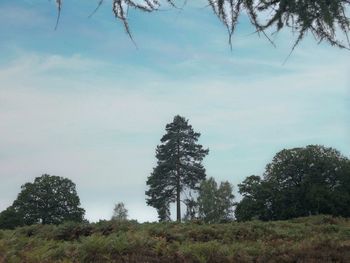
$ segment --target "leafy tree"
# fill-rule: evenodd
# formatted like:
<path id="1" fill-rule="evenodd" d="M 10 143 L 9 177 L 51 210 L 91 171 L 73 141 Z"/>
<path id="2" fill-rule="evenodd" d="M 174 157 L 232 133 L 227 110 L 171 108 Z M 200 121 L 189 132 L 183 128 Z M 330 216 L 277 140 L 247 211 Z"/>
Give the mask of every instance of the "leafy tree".
<path id="1" fill-rule="evenodd" d="M 124 203 L 122 202 L 120 202 L 115 205 L 113 212 L 112 220 L 123 221 L 127 220 L 128 216 L 128 211 L 125 207 Z"/>
<path id="2" fill-rule="evenodd" d="M 252 219 L 268 220 L 271 219 L 271 210 L 269 198 L 271 195 L 271 188 L 269 183 L 264 181 L 258 176 L 253 175 L 246 178 L 242 183 L 238 185 L 238 192 L 244 197 L 237 205 L 235 210 L 235 214 L 236 220 L 241 221 L 246 221 Z"/>
<path id="3" fill-rule="evenodd" d="M 287 219 L 295 217 L 305 216 L 319 214 L 328 214 L 347 217 L 350 216 L 350 161 L 338 151 L 334 149 L 316 145 L 310 145 L 304 148 L 296 148 L 287 150 L 283 150 L 276 154 L 271 163 L 266 166 L 266 170 L 262 180 L 258 177 L 248 177 L 239 187 L 239 191 L 243 195 L 243 199 L 237 207 L 236 214 L 237 219 L 246 220 L 256 217 L 264 220 Z"/>
<path id="4" fill-rule="evenodd" d="M 204 148 L 197 142 L 201 134 L 194 131 L 186 118 L 176 115 L 172 123 L 166 125 L 166 133 L 161 139 L 161 144 L 157 146 L 156 152 L 157 164 L 152 173 L 147 180 L 147 184 L 150 188 L 146 192 L 147 199 L 147 204 L 157 209 L 160 221 L 169 219 L 169 204 L 176 201 L 177 221 L 181 221 L 181 193 L 186 190 L 198 188 L 198 184 L 205 178 L 205 170 L 202 164 L 203 158 L 208 154 L 209 150 Z"/>
<path id="5" fill-rule="evenodd" d="M 22 189 L 12 206 L 15 211 L 22 217 L 23 223 L 27 225 L 39 223 L 46 224 L 59 224 L 65 221 L 73 221 L 82 222 L 84 213 L 85 213 L 84 209 L 80 208 L 80 201 L 75 188 L 75 184 L 70 180 L 66 178 L 45 174 L 40 177 L 35 178 L 34 182 L 25 184 L 20 188 Z"/>
<path id="6" fill-rule="evenodd" d="M 0 229 L 13 229 L 18 226 L 22 226 L 23 225 L 23 221 L 21 215 L 15 211 L 15 209 L 11 206 L 5 210 L 0 213 Z"/>
<path id="7" fill-rule="evenodd" d="M 226 222 L 232 220 L 234 201 L 233 203 L 234 196 L 232 192 L 233 188 L 229 182 L 221 182 L 219 188 L 214 178 L 211 177 L 201 183 L 198 193 L 198 211 L 199 217 L 205 221 L 203 222 L 211 223 Z"/>
<path id="8" fill-rule="evenodd" d="M 264 177 L 271 183 L 275 194 L 274 199 L 275 206 L 274 210 L 282 219 L 297 216 L 303 216 L 311 214 L 328 214 L 341 215 L 338 213 L 345 213 L 350 215 L 349 211 L 350 200 L 349 195 L 350 185 L 347 186 L 346 177 L 350 175 L 347 166 L 349 160 L 334 149 L 321 146 L 308 146 L 305 148 L 297 148 L 289 150 L 283 150 L 276 155 L 271 163 L 267 165 Z M 348 196 L 347 201 L 343 204 L 339 204 L 335 205 L 336 200 L 335 196 L 339 196 L 339 192 Z"/>
<path id="9" fill-rule="evenodd" d="M 257 33 L 263 33 L 272 44 L 272 41 L 265 32 L 268 29 L 275 28 L 276 33 L 284 28 L 290 28 L 297 36 L 293 49 L 309 32 L 313 35 L 318 42 L 326 41 L 332 45 L 342 48 L 349 48 L 350 46 L 347 35 L 350 30 L 350 21 L 348 14 L 349 0 L 259 0 L 255 1 L 249 0 L 207 0 L 208 4 L 220 20 L 227 28 L 230 41 L 238 23 L 240 15 L 244 12 L 248 16 L 251 23 L 255 28 Z M 123 23 L 127 33 L 131 36 L 127 18 L 129 8 L 140 10 L 146 12 L 152 12 L 158 10 L 166 3 L 175 8 L 179 8 L 174 0 L 158 1 L 160 0 L 112 0 L 112 9 L 115 16 Z M 62 5 L 62 0 L 56 0 L 58 7 L 58 21 Z M 347 44 L 343 43 L 338 36 L 339 33 L 344 33 Z M 99 0 L 96 10 L 93 13 L 103 4 L 104 0 Z"/>
<path id="10" fill-rule="evenodd" d="M 221 182 L 219 187 L 217 191 L 217 197 L 216 195 L 217 200 L 218 220 L 219 218 L 218 222 L 227 222 L 232 220 L 233 218 L 233 206 L 235 205 L 232 185 L 227 181 L 223 181 L 225 182 Z"/>
<path id="11" fill-rule="evenodd" d="M 216 198 L 217 188 L 217 184 L 215 180 L 211 177 L 201 183 L 199 190 L 198 202 L 199 218 L 203 219 L 205 222 L 209 223 L 213 223 L 216 221 L 217 217 L 217 205 Z"/>

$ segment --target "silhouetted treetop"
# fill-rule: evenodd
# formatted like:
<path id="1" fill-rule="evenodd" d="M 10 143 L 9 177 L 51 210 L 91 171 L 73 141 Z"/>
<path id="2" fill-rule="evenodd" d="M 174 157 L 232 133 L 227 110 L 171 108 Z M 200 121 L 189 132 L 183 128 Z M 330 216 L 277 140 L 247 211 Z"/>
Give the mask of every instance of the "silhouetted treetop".
<path id="1" fill-rule="evenodd" d="M 284 28 L 290 28 L 296 35 L 296 39 L 294 43 L 293 49 L 297 46 L 307 33 L 311 33 L 315 38 L 319 42 L 325 41 L 332 45 L 342 48 L 350 49 L 350 43 L 347 35 L 350 29 L 350 19 L 347 12 L 347 8 L 350 4 L 350 0 L 246 0 L 205 0 L 210 8 L 211 7 L 215 14 L 226 27 L 228 31 L 230 43 L 240 17 L 243 13 L 247 15 L 251 23 L 255 28 L 257 33 L 263 33 L 272 44 L 274 43 L 264 31 L 268 29 L 273 29 L 277 32 Z M 128 22 L 128 10 L 131 8 L 145 12 L 152 12 L 160 10 L 163 6 L 167 5 L 173 8 L 183 9 L 188 0 L 179 1 L 173 0 L 112 0 L 112 9 L 114 16 L 122 22 L 127 33 L 132 38 Z M 63 1 L 57 0 L 58 12 L 57 22 L 58 22 Z M 106 0 L 99 0 L 96 8 L 91 15 L 93 15 Z M 343 37 L 338 37 L 340 33 Z"/>

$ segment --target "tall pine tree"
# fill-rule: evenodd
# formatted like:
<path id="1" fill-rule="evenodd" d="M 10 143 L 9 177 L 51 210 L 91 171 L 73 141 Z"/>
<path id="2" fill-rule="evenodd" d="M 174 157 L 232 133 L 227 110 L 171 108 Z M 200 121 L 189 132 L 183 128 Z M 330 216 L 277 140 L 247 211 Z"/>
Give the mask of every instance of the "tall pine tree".
<path id="1" fill-rule="evenodd" d="M 157 209 L 160 221 L 168 220 L 170 215 L 169 210 L 169 204 L 176 201 L 177 213 L 177 221 L 181 221 L 181 193 L 186 190 L 197 189 L 201 181 L 205 179 L 205 170 L 202 164 L 202 160 L 208 153 L 209 149 L 203 149 L 202 145 L 197 143 L 200 133 L 194 132 L 191 126 L 185 118 L 177 115 L 174 119 L 172 123 L 166 125 L 166 133 L 161 139 L 161 144 L 157 146 L 156 151 L 157 165 L 153 170 L 147 181 L 149 188 L 146 192 L 147 198 L 147 204 Z"/>

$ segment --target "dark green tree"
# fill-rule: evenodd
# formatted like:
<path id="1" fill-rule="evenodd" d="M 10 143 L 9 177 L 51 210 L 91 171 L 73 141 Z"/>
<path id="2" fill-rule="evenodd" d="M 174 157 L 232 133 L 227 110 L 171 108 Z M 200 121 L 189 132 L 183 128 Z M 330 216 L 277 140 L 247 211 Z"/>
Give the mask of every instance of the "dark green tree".
<path id="1" fill-rule="evenodd" d="M 200 182 L 205 179 L 205 170 L 202 164 L 203 158 L 208 154 L 209 150 L 204 148 L 197 142 L 201 134 L 194 131 L 186 118 L 176 115 L 172 123 L 166 125 L 166 133 L 161 139 L 161 144 L 157 146 L 156 152 L 157 164 L 152 173 L 147 180 L 147 184 L 149 188 L 146 192 L 147 199 L 147 204 L 157 209 L 160 221 L 169 219 L 169 204 L 176 201 L 177 221 L 181 221 L 181 193 L 186 190 L 197 189 Z"/>
<path id="2" fill-rule="evenodd" d="M 230 41 L 238 23 L 239 18 L 243 12 L 247 15 L 251 23 L 255 28 L 257 33 L 261 33 L 265 35 L 268 40 L 273 43 L 265 31 L 272 28 L 277 32 L 284 28 L 289 28 L 295 33 L 297 37 L 293 48 L 310 32 L 318 42 L 326 41 L 332 45 L 342 48 L 350 48 L 349 40 L 347 35 L 350 30 L 350 24 L 348 8 L 350 4 L 349 0 L 258 0 L 254 1 L 250 0 L 207 0 L 208 6 L 212 7 L 213 12 L 227 28 Z M 127 33 L 131 36 L 127 16 L 130 8 L 147 12 L 151 12 L 159 10 L 166 3 L 172 7 L 179 8 L 176 3 L 179 1 L 171 0 L 162 1 L 156 0 L 112 0 L 112 9 L 115 16 L 123 23 Z M 56 0 L 58 7 L 58 22 L 63 0 Z M 345 34 L 346 44 L 338 37 L 339 33 Z M 93 13 L 103 4 L 104 0 L 99 0 L 97 8 Z M 188 2 L 184 0 L 183 3 Z"/>
<path id="3" fill-rule="evenodd" d="M 349 159 L 342 155 L 335 149 L 317 145 L 310 145 L 304 148 L 296 148 L 287 150 L 283 150 L 276 154 L 271 163 L 266 166 L 266 170 L 262 179 L 257 179 L 260 177 L 248 177 L 239 187 L 239 191 L 244 196 L 236 210 L 236 218 L 242 220 L 247 220 L 255 217 L 259 219 L 268 220 L 287 219 L 296 217 L 320 214 L 328 214 L 347 217 L 350 216 L 350 163 Z"/>
<path id="4" fill-rule="evenodd" d="M 83 217 L 85 212 L 84 209 L 80 208 L 80 201 L 75 188 L 75 184 L 70 180 L 66 178 L 45 174 L 40 177 L 35 178 L 34 182 L 25 184 L 20 188 L 22 189 L 17 198 L 13 203 L 12 207 L 22 218 L 23 224 L 28 225 L 39 223 L 46 224 L 59 224 L 65 221 L 74 221 L 79 222 L 83 221 Z"/>
<path id="5" fill-rule="evenodd" d="M 238 191 L 244 198 L 236 205 L 235 214 L 236 220 L 241 221 L 246 221 L 252 219 L 267 220 L 271 219 L 271 206 L 269 206 L 272 193 L 271 192 L 271 188 L 269 183 L 264 181 L 258 176 L 253 175 L 246 178 L 242 183 L 238 185 Z"/>
<path id="6" fill-rule="evenodd" d="M 11 205 L 10 207 L 0 213 L 0 229 L 13 229 L 18 226 L 22 226 L 23 224 L 23 219 L 21 215 L 17 212 L 15 210 Z"/>
<path id="7" fill-rule="evenodd" d="M 232 185 L 228 181 L 221 182 L 219 188 L 214 178 L 211 177 L 201 183 L 198 193 L 198 198 L 197 202 L 198 208 L 198 217 L 207 223 L 212 223 L 227 222 L 233 219 L 233 206 L 235 205 Z"/>
<path id="8" fill-rule="evenodd" d="M 349 216 L 350 195 L 350 185 L 348 185 L 347 177 L 350 176 L 347 165 L 349 160 L 338 151 L 334 149 L 316 145 L 311 145 L 304 148 L 296 148 L 288 150 L 283 150 L 275 155 L 271 163 L 267 165 L 264 177 L 266 181 L 270 182 L 274 194 L 273 198 L 274 204 L 274 216 L 280 219 L 286 219 L 297 216 L 306 216 L 312 214 L 328 214 Z M 344 195 L 345 199 L 343 204 L 338 202 L 339 195 Z"/>

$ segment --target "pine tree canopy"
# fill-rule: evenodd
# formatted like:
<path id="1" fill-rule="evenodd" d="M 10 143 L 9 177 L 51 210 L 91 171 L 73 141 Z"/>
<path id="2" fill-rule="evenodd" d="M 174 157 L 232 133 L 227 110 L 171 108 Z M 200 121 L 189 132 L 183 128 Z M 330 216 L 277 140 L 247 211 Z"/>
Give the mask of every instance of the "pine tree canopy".
<path id="1" fill-rule="evenodd" d="M 311 33 L 315 38 L 319 42 L 325 41 L 340 48 L 350 48 L 349 39 L 347 35 L 350 29 L 350 21 L 347 8 L 350 4 L 350 0 L 245 0 L 207 0 L 202 2 L 212 8 L 213 12 L 227 28 L 229 35 L 229 39 L 231 44 L 231 37 L 235 30 L 242 13 L 247 15 L 251 23 L 255 28 L 257 33 L 263 33 L 272 44 L 273 42 L 265 32 L 268 29 L 273 29 L 277 32 L 284 28 L 289 28 L 297 35 L 293 49 L 302 40 L 307 33 Z M 115 16 L 123 23 L 127 33 L 132 38 L 127 16 L 129 8 L 147 12 L 151 12 L 161 10 L 164 5 L 169 5 L 173 8 L 183 9 L 188 0 L 179 1 L 173 0 L 112 0 L 112 9 Z M 56 0 L 58 8 L 58 13 L 57 22 L 58 22 L 63 0 Z M 99 0 L 96 8 L 92 14 L 96 12 L 105 1 Z M 345 37 L 339 37 L 340 34 Z"/>
<path id="2" fill-rule="evenodd" d="M 166 133 L 161 139 L 161 144 L 157 146 L 156 151 L 157 165 L 153 170 L 147 181 L 149 188 L 146 192 L 147 198 L 147 204 L 157 209 L 160 221 L 169 219 L 169 204 L 176 201 L 177 209 L 177 220 L 181 221 L 181 209 L 180 205 L 181 199 L 181 193 L 186 190 L 197 189 L 201 181 L 205 179 L 205 170 L 202 164 L 203 158 L 208 154 L 209 150 L 204 148 L 197 142 L 200 136 L 200 133 L 195 132 L 184 117 L 179 116 L 175 116 L 173 122 L 166 125 Z"/>

